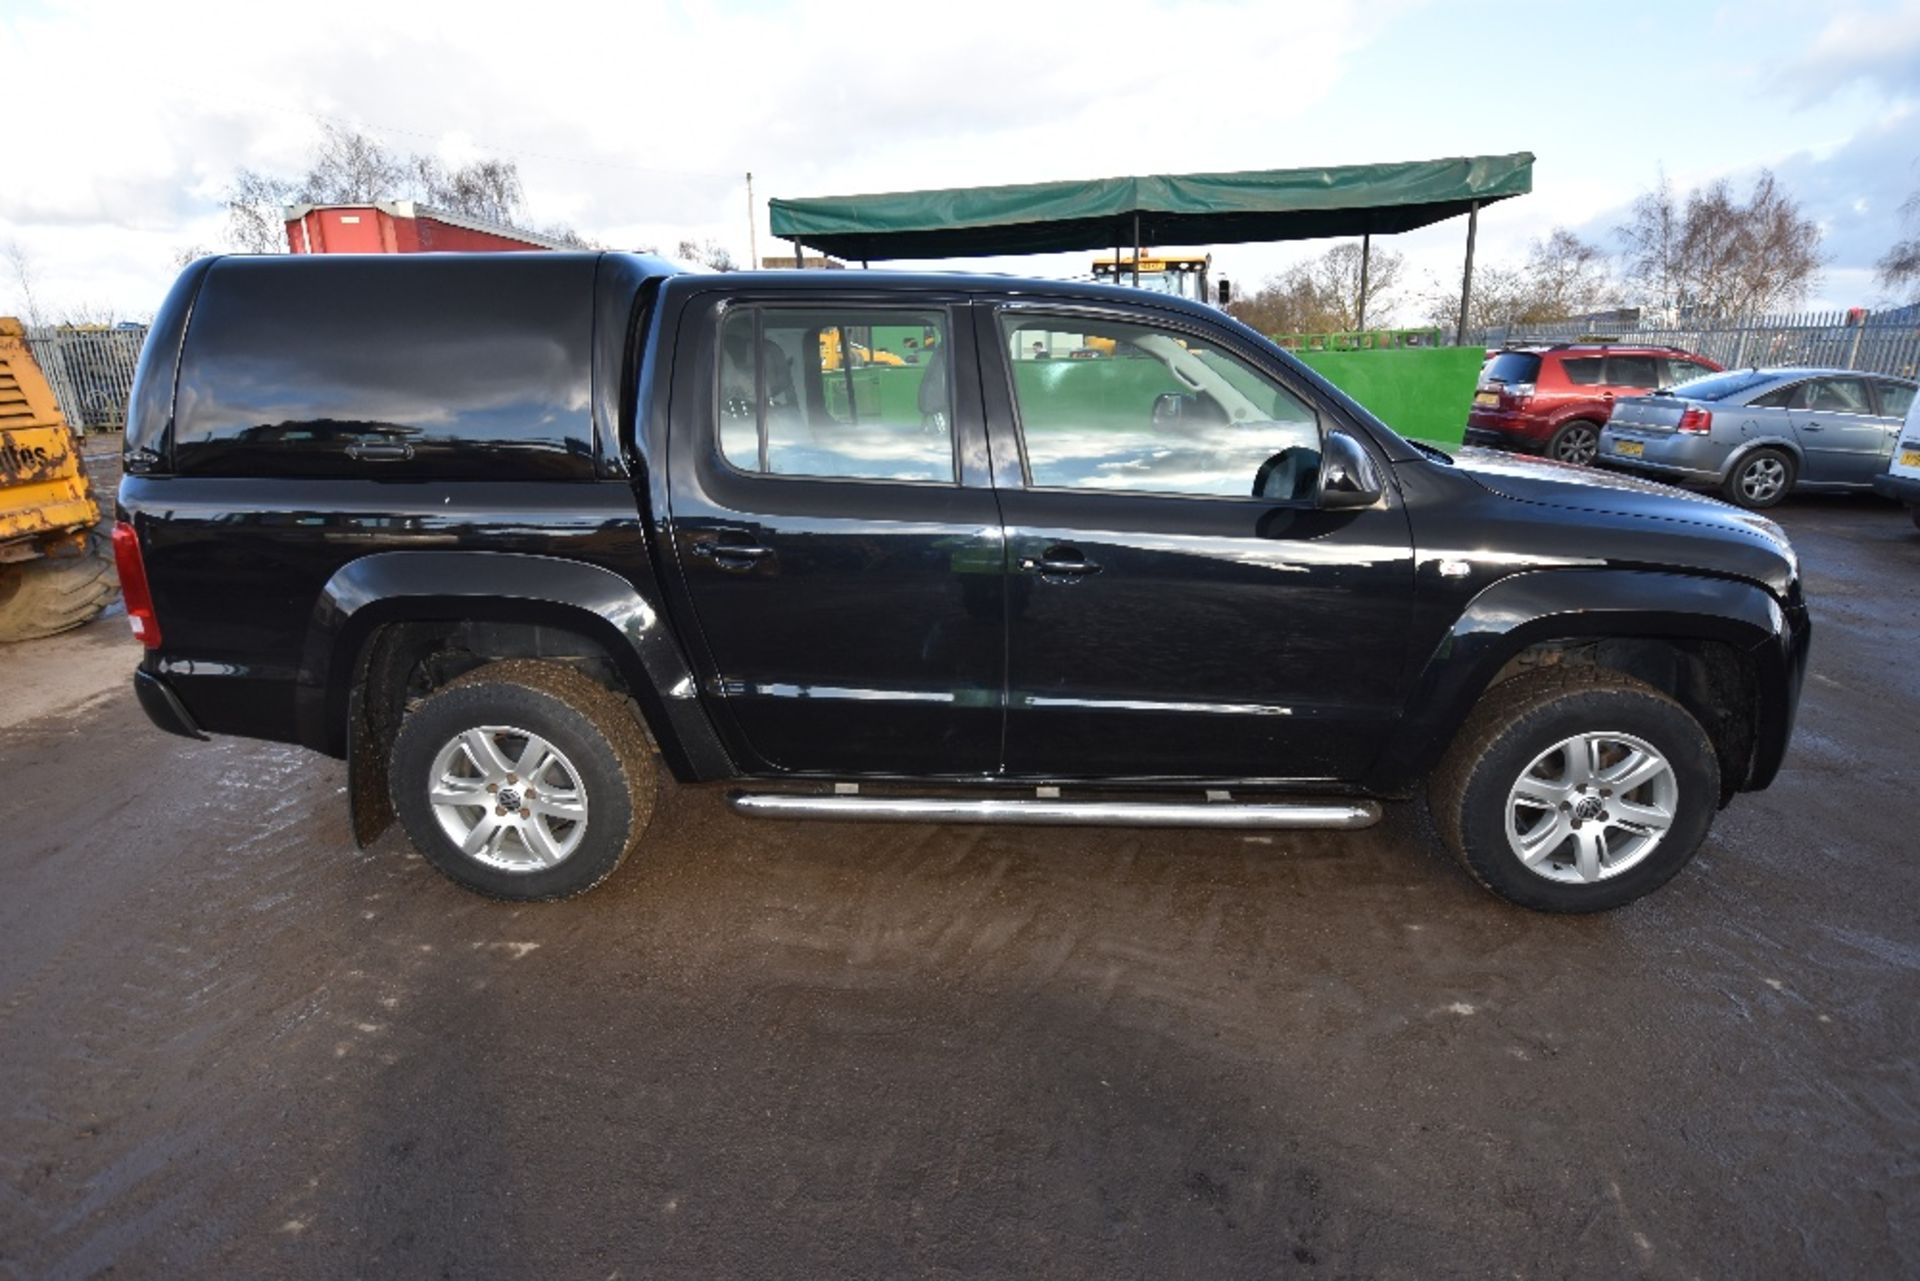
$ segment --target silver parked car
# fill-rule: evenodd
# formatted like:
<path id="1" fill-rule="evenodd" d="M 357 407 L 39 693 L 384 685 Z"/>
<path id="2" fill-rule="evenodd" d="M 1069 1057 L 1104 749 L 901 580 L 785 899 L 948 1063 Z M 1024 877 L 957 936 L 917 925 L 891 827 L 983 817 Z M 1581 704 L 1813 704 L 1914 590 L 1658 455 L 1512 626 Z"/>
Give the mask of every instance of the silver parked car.
<path id="1" fill-rule="evenodd" d="M 1715 486 L 1726 499 L 1749 508 L 1771 507 L 1792 490 L 1831 492 L 1871 489 L 1875 477 L 1884 473 L 1917 387 L 1913 380 L 1838 369 L 1780 368 L 1729 370 L 1648 395 L 1617 400 L 1599 440 L 1597 464 L 1647 474 L 1675 483 Z"/>

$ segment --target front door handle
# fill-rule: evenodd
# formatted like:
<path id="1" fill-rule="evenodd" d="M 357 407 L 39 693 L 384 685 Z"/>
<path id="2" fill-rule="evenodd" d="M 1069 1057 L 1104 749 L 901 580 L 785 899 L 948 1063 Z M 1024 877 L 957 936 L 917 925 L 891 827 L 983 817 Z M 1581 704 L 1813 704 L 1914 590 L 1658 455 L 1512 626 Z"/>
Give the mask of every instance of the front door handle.
<path id="1" fill-rule="evenodd" d="M 348 444 L 345 451 L 349 457 L 357 461 L 375 462 L 382 461 L 401 461 L 410 460 L 414 453 L 412 445 L 405 442 L 377 441 L 356 441 Z"/>
<path id="2" fill-rule="evenodd" d="M 1023 571 L 1037 573 L 1043 577 L 1076 577 L 1087 576 L 1099 572 L 1100 567 L 1085 560 L 1076 553 L 1067 554 L 1064 549 L 1050 549 L 1040 558 L 1023 558 L 1020 562 L 1020 567 Z"/>
<path id="3" fill-rule="evenodd" d="M 694 557 L 709 560 L 721 569 L 738 571 L 747 569 L 773 555 L 773 549 L 765 546 L 721 543 L 704 541 L 694 545 L 691 550 Z"/>

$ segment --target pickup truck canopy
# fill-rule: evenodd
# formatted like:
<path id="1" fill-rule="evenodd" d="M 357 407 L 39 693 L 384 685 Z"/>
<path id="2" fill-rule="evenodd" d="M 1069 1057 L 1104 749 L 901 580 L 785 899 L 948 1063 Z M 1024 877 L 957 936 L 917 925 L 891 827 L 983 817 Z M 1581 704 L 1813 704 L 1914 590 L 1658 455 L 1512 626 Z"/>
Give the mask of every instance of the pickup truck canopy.
<path id="1" fill-rule="evenodd" d="M 1398 233 L 1471 212 L 1481 205 L 1531 191 L 1531 152 L 1380 164 L 1201 174 L 1161 175 L 851 196 L 770 200 L 771 233 L 850 260 L 928 258 L 1056 252 L 1157 243 L 1211 244 Z"/>

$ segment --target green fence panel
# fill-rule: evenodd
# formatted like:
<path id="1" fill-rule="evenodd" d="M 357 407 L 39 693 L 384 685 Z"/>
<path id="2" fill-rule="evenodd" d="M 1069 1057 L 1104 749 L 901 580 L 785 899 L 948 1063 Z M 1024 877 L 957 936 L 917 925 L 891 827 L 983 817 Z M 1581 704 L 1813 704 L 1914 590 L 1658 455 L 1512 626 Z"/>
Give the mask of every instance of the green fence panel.
<path id="1" fill-rule="evenodd" d="M 1347 351 L 1300 351 L 1295 355 L 1402 435 L 1444 445 L 1461 443 L 1486 349 L 1478 347 L 1448 347 Z"/>

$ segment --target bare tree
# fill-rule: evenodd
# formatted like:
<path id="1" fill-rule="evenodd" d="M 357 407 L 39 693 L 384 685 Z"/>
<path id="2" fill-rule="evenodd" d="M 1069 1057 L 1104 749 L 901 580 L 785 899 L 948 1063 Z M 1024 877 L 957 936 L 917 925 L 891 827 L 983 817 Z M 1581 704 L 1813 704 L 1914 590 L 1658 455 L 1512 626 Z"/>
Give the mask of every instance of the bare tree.
<path id="1" fill-rule="evenodd" d="M 228 239 L 242 252 L 270 253 L 286 251 L 283 211 L 287 204 L 324 204 L 416 199 L 429 206 L 510 226 L 525 226 L 525 192 L 514 160 L 485 158 L 451 170 L 429 155 L 392 153 L 376 139 L 354 130 L 327 124 L 306 173 L 297 180 L 241 168 L 228 191 Z M 570 228 L 562 225 L 543 229 L 541 233 L 583 247 L 594 247 Z"/>
<path id="2" fill-rule="evenodd" d="M 1903 225 L 1915 233 L 1895 242 L 1877 262 L 1877 275 L 1882 287 L 1920 302 L 1920 191 L 1915 191 L 1900 207 Z"/>
<path id="3" fill-rule="evenodd" d="M 29 326 L 38 326 L 44 323 L 37 298 L 35 285 L 36 273 L 34 262 L 28 251 L 16 240 L 10 240 L 5 247 L 4 255 L 21 299 L 22 320 Z"/>
<path id="4" fill-rule="evenodd" d="M 1526 323 L 1552 323 L 1616 307 L 1619 295 L 1605 253 L 1566 228 L 1556 227 L 1544 238 L 1532 242 L 1525 263 L 1519 267 L 1489 263 L 1476 266 L 1469 328 Z M 1460 294 L 1452 280 L 1432 284 L 1424 298 L 1423 313 L 1430 324 L 1450 327 L 1458 322 Z"/>
<path id="5" fill-rule="evenodd" d="M 1758 314 L 1804 297 L 1816 282 L 1822 261 L 1820 228 L 1779 185 L 1771 171 L 1762 169 L 1744 203 L 1723 178 L 1689 193 L 1682 207 L 1663 176 L 1659 186 L 1636 199 L 1628 222 L 1617 230 L 1627 247 L 1628 278 L 1645 304 L 1675 316 L 1683 312 L 1718 317 Z"/>
<path id="6" fill-rule="evenodd" d="M 1264 333 L 1316 333 L 1352 331 L 1360 323 L 1361 247 L 1356 241 L 1336 244 L 1317 257 L 1291 267 L 1278 278 L 1266 281 L 1255 291 L 1228 305 L 1229 313 Z M 1398 288 L 1406 266 L 1402 254 L 1376 247 L 1369 256 L 1365 312 L 1376 322 L 1389 319 L 1398 301 Z"/>
<path id="7" fill-rule="evenodd" d="M 683 260 L 703 264 L 716 271 L 728 272 L 740 269 L 729 250 L 710 238 L 700 242 L 685 238 L 678 243 L 676 256 Z"/>

